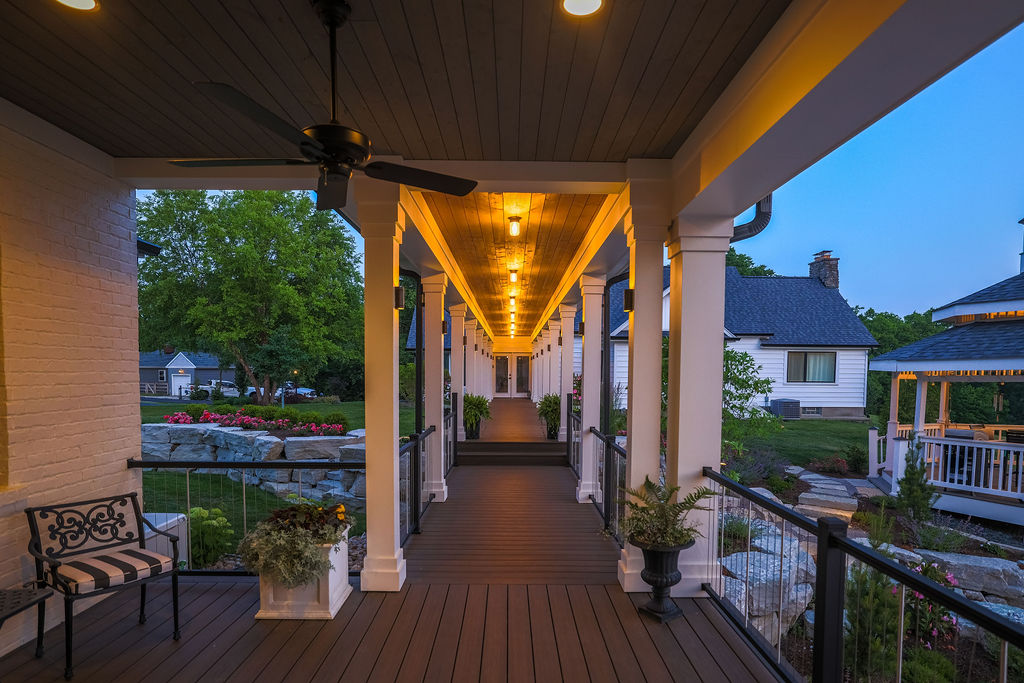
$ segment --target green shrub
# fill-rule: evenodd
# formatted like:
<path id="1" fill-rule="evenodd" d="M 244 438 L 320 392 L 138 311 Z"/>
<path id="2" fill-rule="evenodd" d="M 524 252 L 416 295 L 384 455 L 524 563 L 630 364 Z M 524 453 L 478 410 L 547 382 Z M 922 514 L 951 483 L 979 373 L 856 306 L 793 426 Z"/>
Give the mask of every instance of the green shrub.
<path id="1" fill-rule="evenodd" d="M 238 397 L 231 397 L 225 398 L 223 402 L 229 404 L 233 406 L 243 406 L 248 405 L 253 403 L 252 399 L 247 396 L 240 396 Z"/>
<path id="2" fill-rule="evenodd" d="M 938 552 L 946 552 L 957 553 L 964 549 L 969 539 L 957 530 L 948 527 L 929 524 L 918 524 L 913 526 L 916 546 L 922 548 Z"/>
<path id="3" fill-rule="evenodd" d="M 868 454 L 865 448 L 852 444 L 845 447 L 842 452 L 843 459 L 845 459 L 850 472 L 861 473 L 868 473 Z"/>
<path id="4" fill-rule="evenodd" d="M 221 556 L 234 550 L 234 533 L 229 522 L 221 509 L 217 508 L 206 509 L 202 507 L 192 507 L 189 512 L 190 546 L 192 567 L 198 569 L 208 567 L 217 561 Z"/>
<path id="5" fill-rule="evenodd" d="M 746 485 L 750 485 L 756 482 L 768 479 L 773 476 L 782 477 L 786 463 L 774 450 L 754 448 L 749 450 L 734 445 L 723 449 L 725 461 L 723 469 L 735 472 L 738 476 L 737 482 Z"/>
<path id="6" fill-rule="evenodd" d="M 903 663 L 902 678 L 903 683 L 952 683 L 956 678 L 956 668 L 953 662 L 945 655 L 940 652 L 926 649 L 922 647 L 911 648 Z"/>
<path id="7" fill-rule="evenodd" d="M 334 405 L 342 403 L 340 397 L 336 395 L 326 395 L 318 398 L 315 402 Z"/>
<path id="8" fill-rule="evenodd" d="M 896 506 L 899 511 L 907 515 L 915 522 L 919 523 L 930 520 L 933 514 L 932 509 L 937 493 L 935 487 L 929 483 L 926 468 L 921 455 L 921 445 L 914 439 L 905 457 L 905 468 L 903 476 L 899 483 L 899 490 L 896 497 Z"/>
<path id="9" fill-rule="evenodd" d="M 302 413 L 297 408 L 285 408 L 283 409 L 278 409 L 277 417 L 271 419 L 284 419 L 289 420 L 294 423 L 298 423 L 303 421 Z"/>
<path id="10" fill-rule="evenodd" d="M 846 475 L 849 471 L 849 465 L 846 459 L 837 455 L 833 455 L 811 463 L 808 465 L 808 469 L 816 472 Z"/>
<path id="11" fill-rule="evenodd" d="M 230 404 L 221 402 L 217 404 L 210 407 L 210 412 L 223 415 L 228 414 L 228 415 L 232 414 L 236 412 L 236 408 Z"/>
<path id="12" fill-rule="evenodd" d="M 756 527 L 752 527 L 745 517 L 729 514 L 725 514 L 720 531 L 723 547 L 722 552 L 723 556 L 746 550 L 748 538 L 752 541 L 762 535 L 763 529 Z"/>
<path id="13" fill-rule="evenodd" d="M 205 400 L 209 398 L 210 394 L 206 389 L 198 388 L 198 387 L 191 390 L 188 395 L 189 400 L 197 401 L 198 400 Z"/>
<path id="14" fill-rule="evenodd" d="M 402 400 L 412 400 L 415 398 L 416 378 L 416 367 L 415 363 L 408 363 L 399 366 L 399 398 Z"/>
<path id="15" fill-rule="evenodd" d="M 224 393 L 220 386 L 221 385 L 215 385 L 210 392 L 210 397 L 211 401 L 223 401 L 225 397 Z"/>
<path id="16" fill-rule="evenodd" d="M 199 404 L 189 404 L 184 406 L 181 412 L 185 412 L 195 422 L 199 421 L 203 413 L 207 410 L 207 406 Z"/>
<path id="17" fill-rule="evenodd" d="M 993 542 L 987 542 L 981 545 L 981 549 L 991 554 L 1003 559 L 1007 559 L 1008 554 L 1005 548 Z"/>
<path id="18" fill-rule="evenodd" d="M 243 414 L 253 417 L 260 418 L 266 420 L 275 420 L 279 418 L 282 411 L 280 407 L 273 405 L 267 405 L 263 406 L 257 405 L 247 405 L 242 410 Z"/>
<path id="19" fill-rule="evenodd" d="M 320 419 L 322 424 L 341 425 L 345 426 L 347 432 L 348 419 L 344 412 L 338 411 L 333 411 L 323 415 Z"/>
<path id="20" fill-rule="evenodd" d="M 791 477 L 783 477 L 776 474 L 771 474 L 765 481 L 765 487 L 770 491 L 777 496 L 781 495 L 791 490 L 795 484 Z"/>

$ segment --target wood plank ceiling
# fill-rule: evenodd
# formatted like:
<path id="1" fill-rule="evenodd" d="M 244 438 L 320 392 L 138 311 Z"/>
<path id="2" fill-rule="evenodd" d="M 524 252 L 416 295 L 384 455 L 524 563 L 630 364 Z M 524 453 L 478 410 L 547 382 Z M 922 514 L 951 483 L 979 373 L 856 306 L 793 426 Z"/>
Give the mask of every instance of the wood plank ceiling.
<path id="1" fill-rule="evenodd" d="M 352 21 L 340 31 L 342 122 L 368 134 L 378 153 L 395 153 L 411 159 L 622 161 L 628 158 L 672 156 L 786 8 L 790 0 L 609 0 L 597 15 L 576 19 L 559 9 L 559 0 L 352 0 Z M 327 35 L 305 0 L 103 0 L 99 12 L 77 13 L 49 0 L 0 0 L 0 95 L 114 156 L 276 156 L 295 152 L 289 145 L 196 92 L 192 80 L 217 80 L 230 83 L 301 126 L 328 120 Z"/>
<path id="2" fill-rule="evenodd" d="M 510 333 L 509 291 L 516 291 L 516 334 L 526 336 L 532 332 L 588 229 L 605 200 L 605 195 L 522 193 L 473 193 L 463 198 L 427 192 L 424 198 L 456 262 L 462 271 L 495 335 L 504 336 Z M 508 219 L 517 215 L 522 218 L 519 237 L 510 237 Z M 518 282 L 509 282 L 509 270 L 513 265 L 518 269 Z"/>

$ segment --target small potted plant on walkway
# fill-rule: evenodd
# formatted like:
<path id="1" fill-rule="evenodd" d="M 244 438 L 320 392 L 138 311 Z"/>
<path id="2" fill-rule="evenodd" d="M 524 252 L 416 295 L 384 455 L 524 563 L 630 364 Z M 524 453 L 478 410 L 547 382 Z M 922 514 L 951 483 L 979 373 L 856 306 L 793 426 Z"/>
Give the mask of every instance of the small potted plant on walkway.
<path id="1" fill-rule="evenodd" d="M 546 422 L 546 434 L 548 439 L 557 439 L 559 430 L 561 413 L 560 396 L 556 394 L 547 394 L 539 401 L 537 409 L 538 416 Z"/>
<path id="2" fill-rule="evenodd" d="M 244 565 L 260 575 L 260 609 L 256 615 L 256 619 L 332 619 L 353 589 L 349 583 L 347 537 L 350 524 L 343 505 L 324 506 L 303 499 L 300 503 L 276 510 L 243 538 L 239 548 Z"/>
<path id="3" fill-rule="evenodd" d="M 640 577 L 652 587 L 653 598 L 638 609 L 663 623 L 680 616 L 682 612 L 669 597 L 670 588 L 682 579 L 678 567 L 679 551 L 692 547 L 698 537 L 702 535 L 696 525 L 687 523 L 687 515 L 694 510 L 708 510 L 699 503 L 714 494 L 708 487 L 699 487 L 677 502 L 672 502 L 680 487 L 653 483 L 648 476 L 640 488 L 624 489 L 628 497 L 625 501 L 626 515 L 622 523 L 622 531 L 631 544 L 641 549 L 644 559 L 644 567 Z"/>
<path id="4" fill-rule="evenodd" d="M 466 393 L 463 402 L 463 417 L 466 434 L 466 439 L 480 439 L 480 428 L 482 419 L 490 419 L 489 402 L 485 396 Z"/>

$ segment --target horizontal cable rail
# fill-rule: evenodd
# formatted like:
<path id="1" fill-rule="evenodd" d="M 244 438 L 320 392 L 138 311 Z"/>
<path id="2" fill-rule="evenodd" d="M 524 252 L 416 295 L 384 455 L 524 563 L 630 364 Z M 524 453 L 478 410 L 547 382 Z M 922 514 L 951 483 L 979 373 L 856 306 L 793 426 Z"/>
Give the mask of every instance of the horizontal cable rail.
<path id="1" fill-rule="evenodd" d="M 817 522 L 706 467 L 702 472 L 711 482 L 715 494 L 710 503 L 708 557 L 710 580 L 703 587 L 748 638 L 751 645 L 788 680 L 902 680 L 905 667 L 913 666 L 918 678 L 924 665 L 949 667 L 957 681 L 1014 680 L 1024 676 L 1024 627 L 954 591 L 956 577 L 916 555 L 877 540 L 864 544 L 847 536 L 847 524 L 833 517 L 821 517 Z"/>
<path id="2" fill-rule="evenodd" d="M 566 438 L 567 460 L 577 479 L 580 477 L 581 457 L 581 416 L 572 410 L 572 393 L 565 395 L 566 433 Z"/>

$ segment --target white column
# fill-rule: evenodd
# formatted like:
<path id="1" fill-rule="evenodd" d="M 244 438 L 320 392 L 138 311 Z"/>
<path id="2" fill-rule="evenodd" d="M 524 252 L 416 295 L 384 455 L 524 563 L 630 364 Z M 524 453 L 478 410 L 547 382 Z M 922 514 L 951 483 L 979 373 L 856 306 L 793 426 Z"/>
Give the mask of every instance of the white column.
<path id="1" fill-rule="evenodd" d="M 435 426 L 435 432 L 426 439 L 425 481 L 423 487 L 423 499 L 428 500 L 433 493 L 435 502 L 444 502 L 447 497 L 444 467 L 443 443 L 445 436 L 443 427 L 444 423 L 444 299 L 448 276 L 442 273 L 422 278 L 421 283 L 424 299 L 424 427 Z"/>
<path id="2" fill-rule="evenodd" d="M 485 338 L 484 351 L 484 361 L 486 370 L 485 377 L 487 377 L 486 388 L 486 396 L 492 400 L 494 392 L 495 374 L 493 359 L 493 343 L 489 338 Z"/>
<path id="3" fill-rule="evenodd" d="M 680 497 L 706 482 L 701 470 L 707 465 L 719 470 L 721 455 L 721 422 L 725 288 L 725 257 L 733 230 L 733 219 L 714 219 L 695 223 L 679 218 L 672 229 L 668 249 L 670 260 L 670 324 L 667 425 L 666 482 L 680 486 Z M 680 554 L 679 567 L 684 579 L 672 590 L 676 596 L 702 596 L 701 584 L 709 580 L 708 539 L 715 538 L 716 530 L 707 528 L 707 515 L 695 513 L 690 518 L 691 522 L 701 524 L 704 537 L 697 539 L 696 545 Z"/>
<path id="4" fill-rule="evenodd" d="M 895 457 L 895 441 L 898 436 L 899 423 L 898 418 L 900 381 L 898 372 L 892 372 L 891 376 L 889 418 L 887 425 L 886 438 L 886 471 L 893 473 Z"/>
<path id="5" fill-rule="evenodd" d="M 484 354 L 484 341 L 485 333 L 479 326 L 476 331 L 474 346 L 475 351 L 476 373 L 476 393 L 483 396 L 487 397 L 487 385 L 488 385 Z"/>
<path id="6" fill-rule="evenodd" d="M 465 430 L 462 420 L 465 389 L 465 346 L 463 342 L 466 331 L 466 303 L 449 306 L 452 327 L 451 332 L 451 391 L 457 393 L 457 441 L 465 441 Z"/>
<path id="7" fill-rule="evenodd" d="M 664 244 L 667 234 L 667 224 L 634 223 L 634 210 L 626 215 L 626 236 L 630 251 L 629 285 L 634 291 L 634 308 L 629 316 L 627 431 L 627 458 L 625 486 L 631 488 L 641 486 L 647 476 L 657 482 L 660 473 L 662 299 Z M 621 553 L 618 569 L 619 583 L 626 592 L 644 592 L 650 589 L 639 575 L 644 565 L 640 550 L 627 542 Z"/>
<path id="8" fill-rule="evenodd" d="M 937 421 L 940 425 L 940 435 L 944 437 L 946 425 L 949 423 L 949 382 L 939 382 L 940 389 L 939 398 L 939 412 Z"/>
<path id="9" fill-rule="evenodd" d="M 576 311 L 576 306 L 562 304 L 558 307 L 561 326 L 561 335 L 562 343 L 559 348 L 560 354 L 560 395 L 562 418 L 560 422 L 559 439 L 564 441 L 567 437 L 567 427 L 565 415 L 567 414 L 566 395 L 572 392 L 573 384 L 574 327 Z"/>
<path id="10" fill-rule="evenodd" d="M 532 351 L 530 365 L 531 378 L 530 387 L 530 392 L 531 400 L 535 401 L 539 400 L 538 370 L 539 366 L 539 338 L 533 340 L 532 347 Z"/>
<path id="11" fill-rule="evenodd" d="M 918 437 L 923 435 L 926 413 L 928 386 L 927 376 L 921 374 L 917 375 L 916 397 L 914 421 L 914 431 Z"/>
<path id="12" fill-rule="evenodd" d="M 577 500 L 582 503 L 589 502 L 591 495 L 600 496 L 597 478 L 597 463 L 599 440 L 589 431 L 591 427 L 599 427 L 601 391 L 601 328 L 603 317 L 603 299 L 605 279 L 583 275 L 579 281 L 583 300 L 583 329 L 581 407 L 581 454 L 580 477 L 577 489 Z"/>
<path id="13" fill-rule="evenodd" d="M 561 321 L 553 319 L 549 323 L 550 334 L 549 345 L 549 377 L 548 394 L 552 393 L 558 395 L 561 393 L 560 386 L 560 356 L 558 344 L 559 335 L 561 330 Z"/>
<path id="14" fill-rule="evenodd" d="M 548 393 L 549 375 L 549 363 L 550 355 L 547 350 L 547 346 L 550 338 L 550 331 L 545 327 L 540 334 L 540 352 L 538 372 L 538 379 L 539 393 L 537 397 L 538 401 Z"/>
<path id="15" fill-rule="evenodd" d="M 404 215 L 399 206 L 399 185 L 361 178 L 355 188 L 364 246 L 364 326 L 366 461 L 366 503 L 367 551 L 361 576 L 361 588 L 365 591 L 399 591 L 406 579 L 406 567 L 399 530 L 398 403 L 398 313 L 394 304 L 394 289 L 399 283 L 399 250 L 404 230 Z"/>
<path id="16" fill-rule="evenodd" d="M 476 329 L 479 321 L 473 319 L 466 319 L 465 324 L 466 343 L 465 350 L 465 363 L 466 367 L 465 386 L 465 393 L 477 394 L 478 358 L 474 350 L 476 337 Z"/>

